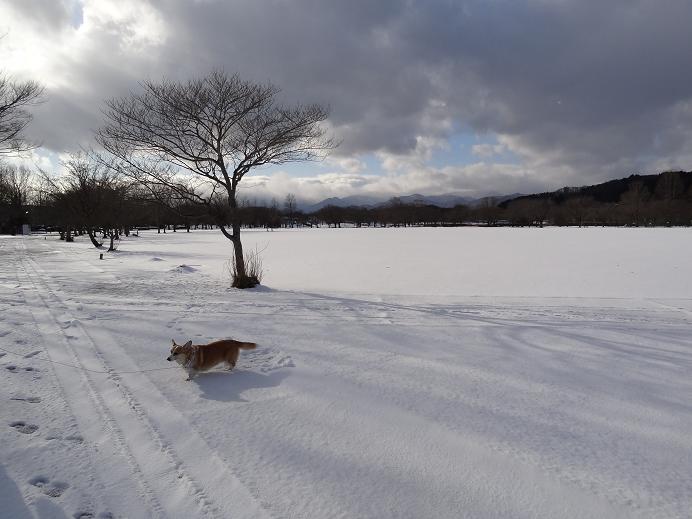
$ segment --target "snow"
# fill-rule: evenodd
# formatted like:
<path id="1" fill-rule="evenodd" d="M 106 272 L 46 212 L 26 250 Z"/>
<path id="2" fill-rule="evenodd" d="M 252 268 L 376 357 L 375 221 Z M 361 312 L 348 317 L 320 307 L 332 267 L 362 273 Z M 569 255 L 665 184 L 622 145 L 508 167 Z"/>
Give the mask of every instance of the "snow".
<path id="1" fill-rule="evenodd" d="M 145 233 L 123 240 L 117 252 L 104 254 L 104 261 L 85 238 L 68 245 L 51 236 L 0 237 L 0 518 L 130 517 L 434 518 L 684 518 L 692 511 L 692 337 L 692 242 L 689 229 L 437 229 L 311 229 L 244 232 L 245 249 L 263 250 L 265 273 L 262 287 L 244 291 L 230 289 L 225 266 L 231 247 L 218 231 Z M 171 340 L 204 342 L 229 337 L 258 343 L 258 350 L 242 352 L 236 371 L 212 370 L 187 383 L 185 371 L 166 362 Z"/>

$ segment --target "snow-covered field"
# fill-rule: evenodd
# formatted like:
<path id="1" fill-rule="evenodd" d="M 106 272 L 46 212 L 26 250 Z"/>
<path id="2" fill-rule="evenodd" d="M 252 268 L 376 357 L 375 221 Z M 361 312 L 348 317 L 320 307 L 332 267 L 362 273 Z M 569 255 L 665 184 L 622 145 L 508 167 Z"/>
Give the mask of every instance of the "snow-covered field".
<path id="1" fill-rule="evenodd" d="M 174 517 L 272 518 L 692 518 L 692 237 L 689 229 L 459 229 L 321 229 L 245 232 L 246 248 L 264 249 L 265 287 L 249 291 L 230 290 L 223 266 L 231 247 L 218 231 L 158 234 L 149 232 L 127 239 L 101 262 L 86 238 L 69 245 L 44 236 L 0 239 L 0 518 Z M 204 342 L 225 336 L 259 343 L 258 350 L 242 353 L 236 372 L 213 371 L 186 383 L 183 370 L 166 362 L 171 338 Z"/>

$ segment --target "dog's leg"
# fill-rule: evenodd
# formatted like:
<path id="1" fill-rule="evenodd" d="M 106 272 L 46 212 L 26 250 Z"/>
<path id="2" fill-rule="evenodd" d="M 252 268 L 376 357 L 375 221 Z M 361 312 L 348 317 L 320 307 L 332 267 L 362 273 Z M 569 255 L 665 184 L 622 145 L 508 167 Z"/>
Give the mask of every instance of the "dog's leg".
<path id="1" fill-rule="evenodd" d="M 239 350 L 236 348 L 230 351 L 229 350 L 226 360 L 228 367 L 229 371 L 235 368 L 238 358 L 239 354 Z"/>
<path id="2" fill-rule="evenodd" d="M 187 370 L 188 374 L 188 379 L 187 377 L 186 381 L 191 381 L 196 375 L 197 377 L 197 370 L 192 369 L 188 369 L 190 370 Z"/>

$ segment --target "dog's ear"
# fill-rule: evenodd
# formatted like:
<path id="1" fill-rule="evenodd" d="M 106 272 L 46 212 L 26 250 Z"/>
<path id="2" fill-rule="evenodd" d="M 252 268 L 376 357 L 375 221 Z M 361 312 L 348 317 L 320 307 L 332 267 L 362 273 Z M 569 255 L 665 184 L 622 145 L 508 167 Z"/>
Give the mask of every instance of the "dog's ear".
<path id="1" fill-rule="evenodd" d="M 185 345 L 185 347 L 190 347 L 192 346 L 192 342 L 190 339 Z"/>
<path id="2" fill-rule="evenodd" d="M 175 346 L 176 344 L 174 339 L 172 339 L 172 345 Z"/>

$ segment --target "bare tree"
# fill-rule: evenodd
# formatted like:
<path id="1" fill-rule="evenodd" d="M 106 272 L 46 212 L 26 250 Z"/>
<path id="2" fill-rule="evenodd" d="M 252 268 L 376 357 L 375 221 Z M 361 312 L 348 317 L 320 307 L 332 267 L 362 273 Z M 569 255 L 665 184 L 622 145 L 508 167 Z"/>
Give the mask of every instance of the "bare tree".
<path id="1" fill-rule="evenodd" d="M 478 219 L 490 227 L 496 225 L 502 211 L 498 206 L 496 197 L 484 197 L 479 202 L 474 212 Z"/>
<path id="2" fill-rule="evenodd" d="M 128 186 L 118 174 L 116 169 L 83 154 L 75 154 L 63 163 L 65 173 L 55 178 L 43 172 L 43 180 L 49 187 L 52 200 L 59 217 L 66 224 L 68 240 L 71 235 L 70 228 L 75 227 L 86 230 L 92 244 L 99 249 L 103 244 L 96 238 L 99 229 L 103 236 L 110 238 L 109 251 L 115 250 L 115 241 L 119 236 L 119 232 L 125 211 L 124 204 L 127 196 Z"/>
<path id="3" fill-rule="evenodd" d="M 7 154 L 27 151 L 35 147 L 26 140 L 23 131 L 33 118 L 27 107 L 40 103 L 44 91 L 42 86 L 33 81 L 15 81 L 5 75 L 0 75 L 0 157 Z"/>
<path id="4" fill-rule="evenodd" d="M 241 220 L 237 198 L 238 187 L 244 176 L 258 166 L 316 159 L 334 146 L 321 124 L 328 117 L 328 111 L 320 105 L 300 105 L 288 108 L 280 105 L 275 100 L 279 90 L 271 84 L 256 84 L 221 71 L 215 71 L 204 77 L 184 82 L 165 80 L 158 82 L 146 81 L 142 83 L 142 92 L 107 101 L 106 124 L 97 132 L 97 140 L 108 151 L 121 160 L 127 173 L 152 190 L 166 186 L 178 197 L 194 204 L 204 206 L 233 245 L 237 276 L 233 285 L 240 288 L 253 287 L 258 281 L 247 276 L 240 234 Z"/>
<path id="5" fill-rule="evenodd" d="M 288 220 L 287 224 L 289 224 L 292 228 L 294 225 L 294 219 L 297 208 L 297 204 L 295 195 L 291 193 L 288 193 L 285 198 L 284 203 L 284 211 L 286 215 Z"/>
<path id="6" fill-rule="evenodd" d="M 642 181 L 636 181 L 631 183 L 627 191 L 620 196 L 620 203 L 624 211 L 626 219 L 625 224 L 639 226 L 644 222 L 646 205 L 650 199 L 651 195 L 650 191 Z"/>
<path id="7" fill-rule="evenodd" d="M 680 172 L 676 172 L 668 171 L 660 174 L 657 181 L 654 191 L 654 195 L 659 199 L 666 201 L 670 201 L 682 197 L 685 187 Z"/>
<path id="8" fill-rule="evenodd" d="M 682 200 L 685 188 L 685 185 L 680 172 L 675 172 L 669 171 L 659 175 L 654 189 L 653 198 L 649 203 L 656 222 L 669 226 L 678 223 L 684 222 L 684 208 L 686 204 Z"/>
<path id="9" fill-rule="evenodd" d="M 19 167 L 12 165 L 0 163 L 0 232 L 7 232 L 14 234 L 21 230 L 22 225 L 28 223 L 28 209 L 29 199 L 31 192 L 31 172 L 24 167 Z"/>
<path id="10" fill-rule="evenodd" d="M 588 215 L 595 205 L 593 197 L 583 196 L 575 196 L 577 197 L 568 198 L 563 205 L 563 209 L 566 213 L 570 224 L 575 224 L 582 228 Z"/>

